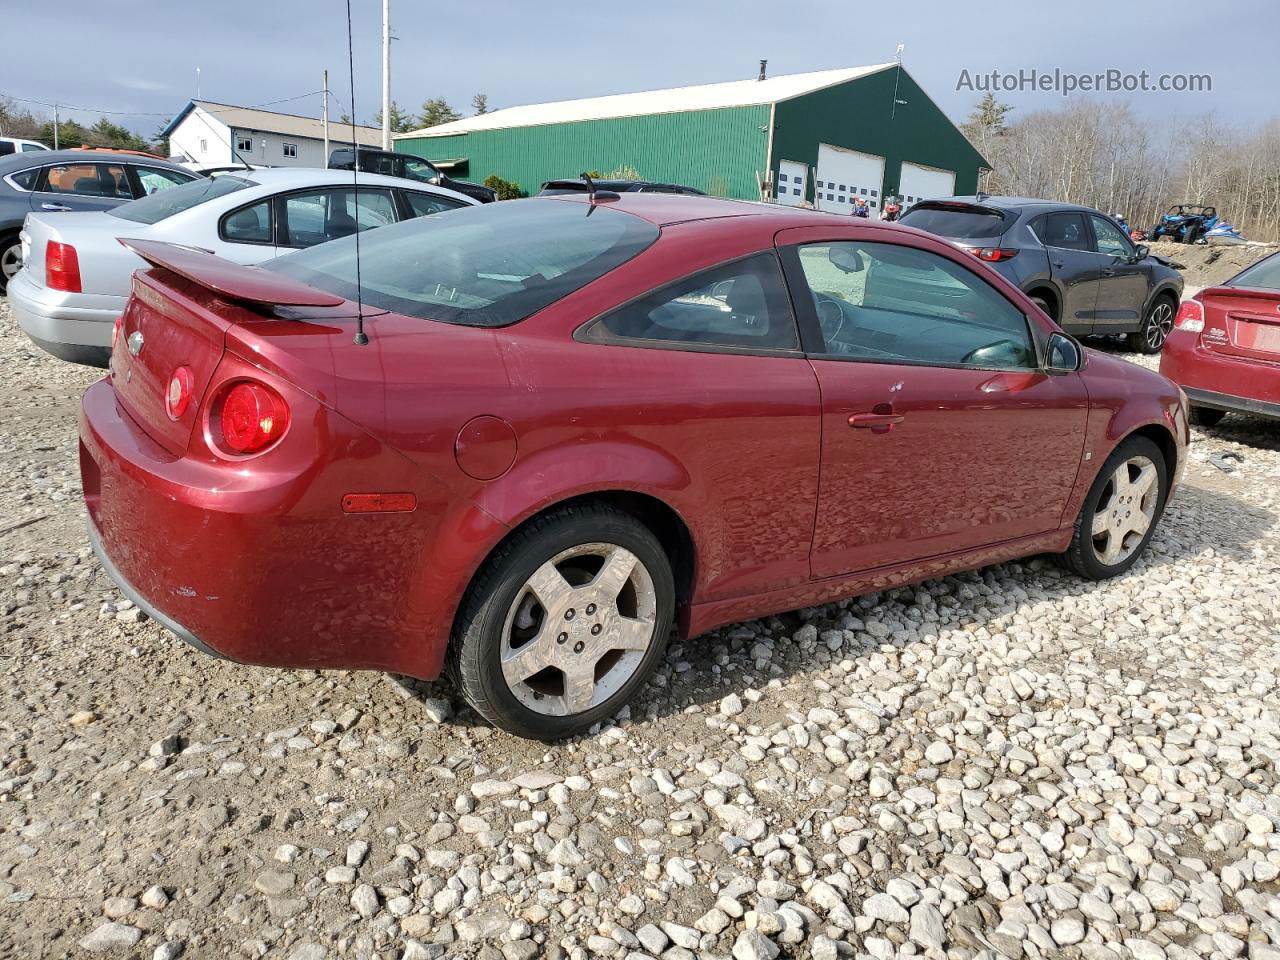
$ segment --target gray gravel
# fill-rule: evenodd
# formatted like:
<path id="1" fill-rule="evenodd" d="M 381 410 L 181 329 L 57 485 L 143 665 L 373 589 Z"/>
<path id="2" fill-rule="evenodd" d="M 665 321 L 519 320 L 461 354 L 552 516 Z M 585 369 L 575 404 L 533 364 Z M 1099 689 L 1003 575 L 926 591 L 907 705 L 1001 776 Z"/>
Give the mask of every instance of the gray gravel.
<path id="1" fill-rule="evenodd" d="M 0 623 L 8 694 L 0 702 L 0 956 L 372 958 L 664 958 L 1119 957 L 1280 959 L 1280 657 L 1280 428 L 1241 416 L 1196 435 L 1188 477 L 1145 558 L 1130 575 L 1102 585 L 1081 583 L 1039 559 L 730 627 L 672 649 L 650 687 L 628 712 L 591 736 L 548 748 L 485 729 L 444 684 L 397 683 L 374 674 L 258 671 L 200 657 L 148 621 L 113 589 L 86 548 L 78 496 L 76 397 L 95 373 L 57 363 L 28 345 L 1 306 Z M 1235 473 L 1222 473 L 1207 457 L 1230 450 L 1244 457 Z"/>

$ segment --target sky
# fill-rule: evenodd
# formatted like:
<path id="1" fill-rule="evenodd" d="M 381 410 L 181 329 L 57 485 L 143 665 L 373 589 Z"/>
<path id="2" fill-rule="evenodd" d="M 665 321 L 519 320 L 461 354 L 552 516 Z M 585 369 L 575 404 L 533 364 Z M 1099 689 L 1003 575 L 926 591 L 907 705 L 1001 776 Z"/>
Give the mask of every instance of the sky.
<path id="1" fill-rule="evenodd" d="M 981 97 L 979 75 L 1035 70 L 1090 74 L 1100 71 L 1209 74 L 1213 90 L 1199 93 L 1072 94 L 1098 100 L 1127 99 L 1146 116 L 1175 119 L 1211 113 L 1227 124 L 1250 127 L 1280 115 L 1280 67 L 1273 48 L 1280 33 L 1280 4 L 1274 0 L 1167 0 L 1159 4 L 1134 0 L 998 3 L 897 0 L 890 4 L 845 0 L 663 0 L 617 5 L 495 0 L 482 4 L 392 0 L 392 97 L 415 114 L 425 98 L 441 96 L 466 115 L 475 92 L 488 95 L 489 108 L 754 77 L 763 57 L 772 75 L 887 62 L 904 43 L 903 63 L 940 107 L 958 123 Z M 73 3 L 62 8 L 53 34 L 41 4 L 0 0 L 7 40 L 0 58 L 0 96 L 96 108 L 63 112 L 72 119 L 93 121 L 99 109 L 146 136 L 154 133 L 195 94 L 198 68 L 202 98 L 237 105 L 276 103 L 270 109 L 319 117 L 322 70 L 328 68 L 336 112 L 350 103 L 346 0 L 221 0 L 213 4 L 120 0 L 110 4 Z M 381 104 L 381 0 L 352 0 L 356 117 L 369 123 Z M 999 92 L 998 98 L 1015 106 L 1013 116 L 1065 102 L 1054 91 Z M 44 37 L 52 42 L 13 43 L 19 37 Z M 967 70 L 970 89 L 957 89 Z"/>

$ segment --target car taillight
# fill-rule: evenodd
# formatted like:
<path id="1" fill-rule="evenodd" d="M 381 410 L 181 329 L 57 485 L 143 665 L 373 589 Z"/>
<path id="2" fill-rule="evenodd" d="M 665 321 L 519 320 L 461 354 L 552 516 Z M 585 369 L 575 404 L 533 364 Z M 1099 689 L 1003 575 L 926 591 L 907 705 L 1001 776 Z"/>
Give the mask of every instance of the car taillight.
<path id="1" fill-rule="evenodd" d="M 114 354 L 119 338 L 123 323 L 123 313 L 116 317 L 113 326 L 111 345 L 111 349 Z"/>
<path id="2" fill-rule="evenodd" d="M 1000 262 L 1013 258 L 1019 251 L 1013 248 L 988 247 L 986 248 L 970 248 L 969 252 L 980 259 L 987 262 Z"/>
<path id="3" fill-rule="evenodd" d="M 223 445 L 233 454 L 249 454 L 261 452 L 277 442 L 288 428 L 289 414 L 287 403 L 276 391 L 261 383 L 243 380 L 232 383 L 222 396 L 220 403 L 216 406 Z"/>
<path id="4" fill-rule="evenodd" d="M 1182 302 L 1181 306 L 1175 320 L 1176 328 L 1189 332 L 1198 333 L 1204 330 L 1204 317 L 1202 304 L 1195 300 L 1187 300 Z"/>
<path id="5" fill-rule="evenodd" d="M 185 413 L 189 406 L 191 401 L 194 382 L 193 376 L 189 368 L 183 366 L 176 369 L 170 380 L 166 395 L 166 412 L 171 419 L 176 421 Z"/>
<path id="6" fill-rule="evenodd" d="M 51 289 L 80 293 L 82 288 L 77 252 L 74 246 L 51 240 L 47 242 L 45 257 L 46 271 L 46 285 Z"/>

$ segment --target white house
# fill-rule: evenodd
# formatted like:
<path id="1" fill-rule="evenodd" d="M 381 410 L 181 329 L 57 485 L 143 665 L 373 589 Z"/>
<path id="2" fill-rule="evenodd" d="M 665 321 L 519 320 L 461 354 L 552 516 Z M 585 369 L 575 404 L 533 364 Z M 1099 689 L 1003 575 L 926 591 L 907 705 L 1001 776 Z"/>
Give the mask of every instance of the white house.
<path id="1" fill-rule="evenodd" d="M 268 166 L 326 167 L 328 158 L 323 153 L 323 121 L 313 118 L 192 99 L 164 129 L 163 134 L 169 138 L 171 155 L 202 164 L 244 163 Z M 331 118 L 329 125 L 330 148 L 352 145 L 352 128 Z M 381 129 L 356 125 L 355 132 L 361 146 L 381 147 Z"/>

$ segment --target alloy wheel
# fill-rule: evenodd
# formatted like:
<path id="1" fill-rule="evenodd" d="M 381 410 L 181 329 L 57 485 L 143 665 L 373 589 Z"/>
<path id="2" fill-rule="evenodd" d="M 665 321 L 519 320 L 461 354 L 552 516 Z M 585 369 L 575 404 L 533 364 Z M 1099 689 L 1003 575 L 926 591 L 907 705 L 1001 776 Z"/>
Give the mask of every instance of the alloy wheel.
<path id="1" fill-rule="evenodd" d="M 517 594 L 508 611 L 503 627 L 499 657 L 503 676 L 510 691 L 522 705 L 541 714 L 562 717 L 582 713 L 606 701 L 635 675 L 656 635 L 657 597 L 652 576 L 637 556 L 625 548 L 611 543 L 588 543 L 561 552 L 537 568 Z"/>
<path id="2" fill-rule="evenodd" d="M 1140 547 L 1154 520 L 1160 493 L 1159 474 L 1151 460 L 1142 454 L 1127 460 L 1116 469 L 1101 492 L 1094 514 L 1091 528 L 1093 548 L 1099 561 L 1109 567 L 1123 562 Z"/>
<path id="3" fill-rule="evenodd" d="M 0 274 L 7 283 L 16 275 L 23 265 L 20 243 L 13 243 L 0 250 Z"/>
<path id="4" fill-rule="evenodd" d="M 1153 308 L 1149 316 L 1145 331 L 1145 337 L 1148 348 L 1153 352 L 1160 349 L 1173 327 L 1174 319 L 1174 310 L 1168 302 L 1161 300 Z"/>

